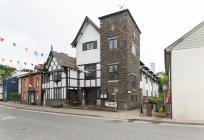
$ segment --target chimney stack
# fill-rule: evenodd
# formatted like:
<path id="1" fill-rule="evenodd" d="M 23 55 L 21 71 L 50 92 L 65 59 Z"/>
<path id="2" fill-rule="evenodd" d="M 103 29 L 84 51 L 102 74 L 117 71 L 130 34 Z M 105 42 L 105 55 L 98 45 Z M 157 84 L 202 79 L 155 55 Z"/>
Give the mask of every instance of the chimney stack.
<path id="1" fill-rule="evenodd" d="M 155 63 L 153 62 L 151 63 L 150 64 L 150 69 L 154 74 L 155 72 Z"/>

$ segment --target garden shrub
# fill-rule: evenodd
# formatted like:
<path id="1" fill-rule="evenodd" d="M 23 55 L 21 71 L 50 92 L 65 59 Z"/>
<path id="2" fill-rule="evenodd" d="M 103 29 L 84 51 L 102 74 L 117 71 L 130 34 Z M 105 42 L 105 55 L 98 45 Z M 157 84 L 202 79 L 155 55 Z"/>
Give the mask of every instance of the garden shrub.
<path id="1" fill-rule="evenodd" d="M 18 93 L 12 93 L 11 96 L 11 101 L 18 102 L 20 102 L 21 95 Z"/>

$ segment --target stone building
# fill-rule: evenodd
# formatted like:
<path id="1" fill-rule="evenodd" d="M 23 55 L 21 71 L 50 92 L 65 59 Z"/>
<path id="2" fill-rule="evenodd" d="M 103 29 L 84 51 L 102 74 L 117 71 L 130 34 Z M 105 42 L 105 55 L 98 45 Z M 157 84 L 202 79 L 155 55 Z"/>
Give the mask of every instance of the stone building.
<path id="1" fill-rule="evenodd" d="M 131 109 L 139 107 L 141 102 L 140 91 L 140 33 L 141 33 L 137 25 L 128 9 L 113 13 L 105 16 L 99 17 L 100 21 L 100 28 L 90 20 L 90 18 L 86 17 L 75 38 L 71 45 L 77 50 L 76 60 L 78 69 L 80 73 L 78 78 L 79 80 L 79 95 L 82 95 L 82 98 L 85 98 L 85 105 L 92 105 L 105 106 L 107 102 L 117 102 L 117 107 L 124 109 Z M 91 102 L 88 100 L 92 100 Z"/>
<path id="2" fill-rule="evenodd" d="M 129 109 L 137 108 L 140 104 L 140 88 L 139 84 L 140 74 L 140 35 L 141 33 L 137 25 L 130 12 L 126 9 L 121 11 L 104 16 L 100 17 L 100 22 L 101 56 L 101 90 L 103 93 L 107 92 L 109 96 L 108 97 L 108 101 L 112 101 L 116 98 L 118 104 L 118 108 Z M 115 92 L 115 94 L 111 94 Z"/>

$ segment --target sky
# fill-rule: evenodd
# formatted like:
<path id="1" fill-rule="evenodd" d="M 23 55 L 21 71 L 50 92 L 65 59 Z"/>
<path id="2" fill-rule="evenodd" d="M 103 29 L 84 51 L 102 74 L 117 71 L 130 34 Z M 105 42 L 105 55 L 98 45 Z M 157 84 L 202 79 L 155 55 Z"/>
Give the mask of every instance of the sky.
<path id="1" fill-rule="evenodd" d="M 33 68 L 31 64 L 43 63 L 47 58 L 52 44 L 55 51 L 67 53 L 70 56 L 76 57 L 76 53 L 75 49 L 71 47 L 71 43 L 75 37 L 86 15 L 89 17 L 98 25 L 99 25 L 98 17 L 115 12 L 119 11 L 121 4 L 125 9 L 129 9 L 131 13 L 142 33 L 141 36 L 141 60 L 149 67 L 151 62 L 156 62 L 156 72 L 164 71 L 164 49 L 194 27 L 204 20 L 204 7 L 203 9 L 204 1 L 202 0 L 125 0 L 0 0 L 0 37 L 2 37 L 6 40 L 0 43 L 0 64 L 5 64 L 19 68 Z M 37 51 L 39 55 L 35 55 L 33 51 Z M 13 42 L 17 44 L 13 47 Z M 28 48 L 27 52 L 24 48 Z M 18 65 L 17 61 L 21 61 Z M 3 57 L 5 60 L 1 61 Z M 43 56 L 40 55 L 42 52 Z"/>

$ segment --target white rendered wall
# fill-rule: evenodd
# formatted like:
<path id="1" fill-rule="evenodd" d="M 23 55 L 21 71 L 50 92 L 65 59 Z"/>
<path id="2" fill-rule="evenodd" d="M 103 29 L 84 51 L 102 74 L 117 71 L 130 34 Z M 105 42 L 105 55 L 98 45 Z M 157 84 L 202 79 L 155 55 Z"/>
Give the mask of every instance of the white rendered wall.
<path id="1" fill-rule="evenodd" d="M 142 75 L 142 80 L 140 82 L 140 87 L 142 90 L 142 92 L 143 96 L 151 96 L 151 92 L 153 92 L 153 96 L 158 96 L 158 87 L 159 87 L 158 83 L 157 83 L 153 80 L 150 81 L 150 77 L 146 78 L 148 79 L 148 81 L 146 84 L 146 79 L 145 78 L 146 74 L 142 73 L 141 77 Z M 148 91 L 148 95 L 146 93 L 147 89 Z"/>
<path id="2" fill-rule="evenodd" d="M 77 45 L 76 50 L 76 55 L 77 65 L 81 65 L 93 63 L 99 63 L 100 61 L 100 35 L 96 29 L 90 24 L 88 24 L 84 30 L 83 34 L 80 38 Z M 96 41 L 97 39 L 97 49 L 88 50 L 84 51 L 82 51 L 82 44 L 88 42 L 92 41 Z"/>
<path id="3" fill-rule="evenodd" d="M 172 82 L 172 111 L 173 119 L 186 120 L 204 120 L 204 66 L 204 48 L 191 48 L 193 49 L 172 50 L 172 78 L 171 76 Z"/>

